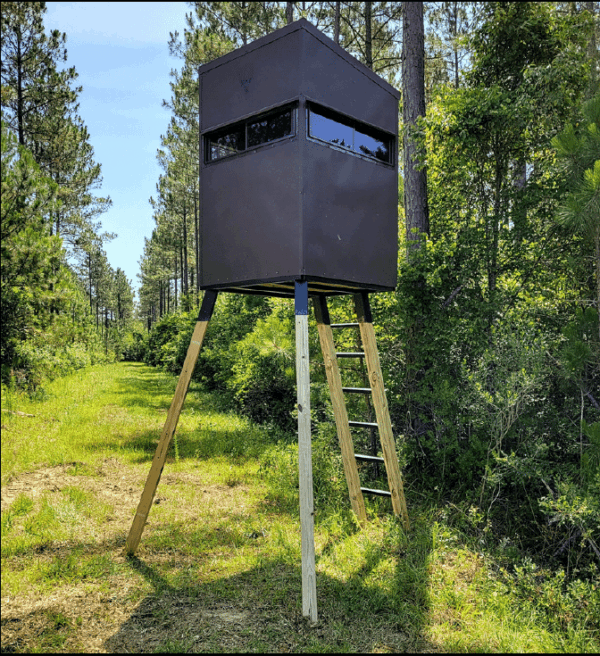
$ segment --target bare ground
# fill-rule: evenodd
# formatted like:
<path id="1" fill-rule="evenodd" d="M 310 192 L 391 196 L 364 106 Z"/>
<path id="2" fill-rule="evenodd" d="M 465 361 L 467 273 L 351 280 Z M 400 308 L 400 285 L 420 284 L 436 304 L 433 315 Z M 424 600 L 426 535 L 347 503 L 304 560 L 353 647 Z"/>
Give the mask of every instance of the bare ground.
<path id="1" fill-rule="evenodd" d="M 310 651 L 314 640 L 325 640 L 330 648 L 343 647 L 341 624 L 346 624 L 346 617 L 322 618 L 316 626 L 310 626 L 295 609 L 282 608 L 256 591 L 250 578 L 235 576 L 236 594 L 221 595 L 218 588 L 198 586 L 191 597 L 186 586 L 162 589 L 159 595 L 146 583 L 157 578 L 158 566 L 168 560 L 182 569 L 195 566 L 190 556 L 166 550 L 139 549 L 140 559 L 126 560 L 123 549 L 125 540 L 144 480 L 143 475 L 113 459 L 106 459 L 92 476 L 72 475 L 73 465 L 49 467 L 22 474 L 10 480 L 1 493 L 2 512 L 23 492 L 32 498 L 57 494 L 68 485 L 84 489 L 113 509 L 101 528 L 86 530 L 78 547 L 83 555 L 108 555 L 118 570 L 104 581 L 76 580 L 44 592 L 33 586 L 13 598 L 1 593 L 1 643 L 3 652 L 18 652 L 35 650 L 70 652 L 153 652 L 158 650 L 185 651 L 274 651 L 279 652 Z M 217 512 L 234 517 L 246 503 L 247 489 L 244 485 L 227 486 L 203 484 L 195 474 L 165 473 L 155 502 L 169 502 L 168 484 L 185 483 L 198 487 L 204 503 L 213 500 Z M 436 650 L 433 645 L 412 639 L 397 626 L 381 624 L 366 632 L 357 630 L 355 650 L 383 652 Z M 41 564 L 70 556 L 74 544 L 53 542 L 38 549 L 35 560 Z M 271 571 L 268 576 L 294 577 L 285 564 Z M 194 521 L 192 508 L 183 506 L 178 510 L 183 521 Z M 16 569 L 18 557 L 12 557 L 9 564 Z"/>

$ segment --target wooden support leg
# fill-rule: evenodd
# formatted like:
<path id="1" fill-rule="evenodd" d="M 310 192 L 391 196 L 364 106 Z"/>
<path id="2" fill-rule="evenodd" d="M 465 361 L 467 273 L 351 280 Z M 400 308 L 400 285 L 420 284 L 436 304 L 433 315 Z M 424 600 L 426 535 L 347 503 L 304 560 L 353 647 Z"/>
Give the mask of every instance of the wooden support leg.
<path id="1" fill-rule="evenodd" d="M 302 614 L 313 622 L 317 622 L 317 609 L 314 534 L 314 509 L 311 448 L 310 389 L 308 327 L 308 286 L 306 282 L 296 282 L 295 289 L 296 372 L 297 382 L 299 456 L 299 485 L 302 559 Z"/>
<path id="2" fill-rule="evenodd" d="M 325 296 L 318 296 L 314 301 L 315 313 L 320 341 L 332 403 L 338 438 L 340 445 L 344 470 L 347 481 L 351 506 L 360 524 L 364 526 L 367 521 L 366 513 L 354 451 L 345 401 L 343 394 L 341 377 L 336 355 L 326 298 Z"/>
<path id="3" fill-rule="evenodd" d="M 381 370 L 368 296 L 365 291 L 354 295 L 355 308 L 360 328 L 366 363 L 380 436 L 381 445 L 391 494 L 392 504 L 395 515 L 400 516 L 406 528 L 409 529 L 409 521 L 403 487 L 402 479 L 399 467 Z"/>
<path id="4" fill-rule="evenodd" d="M 169 447 L 177 426 L 178 421 L 189 386 L 191 378 L 215 304 L 217 293 L 209 290 L 205 292 L 200 312 L 177 386 L 157 448 L 152 462 L 151 469 L 144 488 L 126 543 L 126 552 L 130 555 L 134 554 L 138 546 L 156 491 L 166 459 Z"/>

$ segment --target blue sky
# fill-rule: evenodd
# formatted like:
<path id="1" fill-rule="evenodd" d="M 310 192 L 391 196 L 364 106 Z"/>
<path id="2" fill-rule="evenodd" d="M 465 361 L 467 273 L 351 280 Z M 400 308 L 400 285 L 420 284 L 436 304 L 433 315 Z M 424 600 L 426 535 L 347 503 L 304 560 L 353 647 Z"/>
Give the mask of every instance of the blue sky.
<path id="1" fill-rule="evenodd" d="M 170 71 L 181 67 L 181 61 L 168 54 L 169 31 L 184 34 L 185 14 L 191 10 L 184 2 L 48 2 L 43 24 L 47 30 L 58 29 L 67 34 L 68 66 L 74 66 L 79 74 L 78 84 L 84 88 L 79 97 L 79 113 L 87 126 L 97 162 L 102 165 L 103 186 L 94 193 L 100 196 L 110 196 L 113 202 L 112 208 L 100 217 L 104 231 L 117 233 L 118 237 L 105 245 L 109 262 L 114 269 L 121 268 L 137 290 L 139 286 L 139 260 L 143 252 L 144 237 L 150 237 L 154 225 L 149 199 L 154 194 L 160 172 L 155 155 L 160 143 L 160 135 L 165 133 L 170 119 L 170 112 L 162 107 L 162 100 L 170 98 Z"/>

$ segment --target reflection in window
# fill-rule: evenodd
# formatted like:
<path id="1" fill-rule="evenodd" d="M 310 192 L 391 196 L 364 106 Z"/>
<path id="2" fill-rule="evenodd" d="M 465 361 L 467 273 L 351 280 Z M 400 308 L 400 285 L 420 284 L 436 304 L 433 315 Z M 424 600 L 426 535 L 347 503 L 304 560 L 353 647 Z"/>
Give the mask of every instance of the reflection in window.
<path id="1" fill-rule="evenodd" d="M 309 132 L 310 136 L 348 148 L 353 149 L 353 128 L 320 114 L 311 109 L 309 116 Z"/>
<path id="2" fill-rule="evenodd" d="M 287 110 L 269 115 L 260 120 L 256 120 L 249 122 L 247 127 L 248 143 L 248 148 L 257 146 L 263 143 L 267 143 L 290 135 L 292 132 L 292 108 L 287 109 Z"/>
<path id="3" fill-rule="evenodd" d="M 205 157 L 207 162 L 229 157 L 246 150 L 290 136 L 294 134 L 294 107 L 288 107 L 267 113 L 219 130 L 205 136 Z"/>
<path id="4" fill-rule="evenodd" d="M 211 135 L 207 140 L 209 144 L 209 159 L 214 160 L 233 155 L 244 150 L 245 135 L 244 134 L 244 125 L 229 128 L 225 131 L 220 131 Z"/>
<path id="5" fill-rule="evenodd" d="M 391 146 L 393 142 L 392 137 L 375 128 L 358 122 L 327 109 L 310 104 L 309 109 L 309 136 L 313 138 L 328 142 L 389 164 L 393 163 Z"/>

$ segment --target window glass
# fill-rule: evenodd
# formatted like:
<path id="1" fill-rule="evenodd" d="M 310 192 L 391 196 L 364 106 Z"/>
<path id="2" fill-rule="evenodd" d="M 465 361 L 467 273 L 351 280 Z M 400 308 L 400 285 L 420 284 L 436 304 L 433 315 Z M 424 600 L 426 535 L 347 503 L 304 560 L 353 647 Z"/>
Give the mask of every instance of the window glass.
<path id="1" fill-rule="evenodd" d="M 206 146 L 205 155 L 205 161 L 208 162 L 228 157 L 244 151 L 250 148 L 274 141 L 294 134 L 294 106 L 288 106 L 282 109 L 266 113 L 261 116 L 251 118 L 232 126 L 220 129 L 204 137 Z"/>
<path id="2" fill-rule="evenodd" d="M 374 157 L 386 163 L 390 163 L 390 157 L 389 138 L 382 138 L 382 135 L 369 134 L 357 128 L 355 131 L 355 150 L 368 156 Z"/>
<path id="3" fill-rule="evenodd" d="M 353 128 L 323 114 L 311 107 L 310 114 L 310 121 L 309 132 L 310 136 L 344 147 L 353 149 Z"/>
<path id="4" fill-rule="evenodd" d="M 210 135 L 208 140 L 209 144 L 209 159 L 212 160 L 218 159 L 232 155 L 245 150 L 245 135 L 244 124 L 217 133 Z"/>
<path id="5" fill-rule="evenodd" d="M 393 138 L 377 129 L 354 120 L 340 115 L 329 109 L 317 107 L 311 104 L 309 108 L 309 136 L 324 141 L 340 146 L 359 154 L 390 164 L 393 162 L 391 149 L 393 142 Z"/>
<path id="6" fill-rule="evenodd" d="M 256 120 L 249 122 L 247 126 L 248 142 L 248 147 L 253 147 L 265 143 L 279 139 L 292 134 L 292 110 L 289 108 L 284 111 L 269 115 L 260 120 Z"/>

